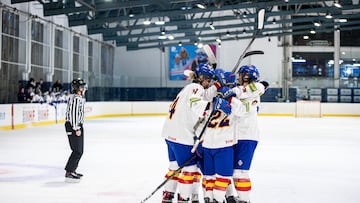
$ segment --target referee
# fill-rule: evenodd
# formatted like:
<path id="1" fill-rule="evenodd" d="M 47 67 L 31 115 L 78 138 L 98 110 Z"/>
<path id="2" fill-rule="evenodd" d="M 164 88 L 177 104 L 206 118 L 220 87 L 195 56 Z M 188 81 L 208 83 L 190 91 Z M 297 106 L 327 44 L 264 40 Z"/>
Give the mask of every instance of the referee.
<path id="1" fill-rule="evenodd" d="M 83 153 L 84 143 L 84 132 L 83 127 L 85 98 L 86 84 L 83 79 L 79 78 L 73 80 L 71 84 L 72 88 L 72 93 L 68 100 L 66 111 L 66 117 L 65 128 L 68 138 L 70 147 L 72 152 L 69 158 L 65 167 L 66 172 L 65 175 L 65 182 L 79 182 L 81 177 L 84 175 L 76 172 L 78 165 Z"/>

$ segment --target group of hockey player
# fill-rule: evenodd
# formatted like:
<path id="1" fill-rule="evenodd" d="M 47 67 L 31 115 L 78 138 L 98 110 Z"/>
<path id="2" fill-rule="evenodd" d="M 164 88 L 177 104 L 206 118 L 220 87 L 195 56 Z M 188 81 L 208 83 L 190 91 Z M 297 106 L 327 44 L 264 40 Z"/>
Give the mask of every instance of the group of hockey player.
<path id="1" fill-rule="evenodd" d="M 259 70 L 253 65 L 241 66 L 237 73 L 227 72 L 221 69 L 214 69 L 207 63 L 200 63 L 194 68 L 189 76 L 193 82 L 185 86 L 178 94 L 170 106 L 168 115 L 163 127 L 162 135 L 165 139 L 168 149 L 169 169 L 165 177 L 167 181 L 164 187 L 162 202 L 190 202 L 194 203 L 199 202 L 199 192 L 201 187 L 205 203 L 229 202 L 234 203 L 250 203 L 251 182 L 249 175 L 249 170 L 259 138 L 259 131 L 257 121 L 257 116 L 260 98 L 268 86 L 267 81 L 259 82 Z M 199 146 L 193 144 L 200 140 Z M 174 174 L 180 167 L 182 170 Z"/>

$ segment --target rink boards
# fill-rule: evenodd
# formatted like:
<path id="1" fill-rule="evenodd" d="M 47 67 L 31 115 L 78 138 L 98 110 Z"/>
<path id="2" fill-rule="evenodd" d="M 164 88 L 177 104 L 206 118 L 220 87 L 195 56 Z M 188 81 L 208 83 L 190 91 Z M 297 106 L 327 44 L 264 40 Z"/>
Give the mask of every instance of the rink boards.
<path id="1" fill-rule="evenodd" d="M 33 104 L 4 104 L 0 105 L 0 130 L 7 130 L 24 128 L 34 126 L 52 124 L 60 122 L 64 122 L 65 117 L 66 105 L 65 103 L 60 103 L 55 105 L 31 103 Z M 105 117 L 128 116 L 145 116 L 164 115 L 168 112 L 169 106 L 171 102 L 87 102 L 86 104 L 85 111 L 86 119 L 91 119 Z M 360 116 L 360 104 L 356 103 L 322 103 L 319 107 L 321 112 L 321 116 Z M 296 103 L 275 103 L 265 102 L 260 104 L 260 109 L 259 114 L 265 116 L 294 116 L 296 111 Z"/>

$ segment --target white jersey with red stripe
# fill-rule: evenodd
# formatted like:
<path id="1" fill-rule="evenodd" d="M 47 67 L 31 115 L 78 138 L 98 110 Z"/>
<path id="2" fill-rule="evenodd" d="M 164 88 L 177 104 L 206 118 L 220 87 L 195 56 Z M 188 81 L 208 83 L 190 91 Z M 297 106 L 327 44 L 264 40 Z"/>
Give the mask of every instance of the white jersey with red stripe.
<path id="1" fill-rule="evenodd" d="M 194 131 L 193 127 L 200 117 L 204 117 L 204 112 L 212 97 L 208 95 L 206 91 L 203 86 L 197 83 L 191 83 L 184 87 L 178 94 L 175 99 L 171 104 L 169 108 L 169 112 L 165 121 L 162 132 L 162 137 L 170 141 L 181 144 L 190 145 L 194 145 Z"/>
<path id="2" fill-rule="evenodd" d="M 236 97 L 246 105 L 247 105 L 246 113 L 239 116 L 235 116 L 235 135 L 237 140 L 254 140 L 259 141 L 260 135 L 259 137 L 259 132 L 257 116 L 258 112 L 258 107 L 260 103 L 260 95 L 264 94 L 265 90 L 264 86 L 258 82 L 254 82 L 256 83 L 251 83 L 245 87 L 243 86 L 239 86 L 232 89 L 236 93 Z"/>

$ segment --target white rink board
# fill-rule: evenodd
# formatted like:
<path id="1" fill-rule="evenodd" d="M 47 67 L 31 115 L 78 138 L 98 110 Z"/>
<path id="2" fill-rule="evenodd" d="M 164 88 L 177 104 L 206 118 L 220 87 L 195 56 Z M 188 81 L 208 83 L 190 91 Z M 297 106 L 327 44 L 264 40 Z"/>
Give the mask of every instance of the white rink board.
<path id="1" fill-rule="evenodd" d="M 57 104 L 57 113 L 55 113 L 55 107 L 48 104 L 13 104 L 14 108 L 14 113 L 12 114 L 12 104 L 4 104 L 0 105 L 0 130 L 11 130 L 13 125 L 15 129 L 31 126 L 35 126 L 45 124 L 53 124 L 57 122 L 64 122 L 65 117 L 66 103 Z M 93 118 L 124 116 L 149 115 L 163 115 L 167 114 L 171 101 L 167 102 L 87 102 L 85 108 L 85 115 L 87 119 Z M 321 110 L 322 116 L 360 116 L 360 103 L 321 103 Z M 259 115 L 282 116 L 294 116 L 296 107 L 295 103 L 271 103 L 265 102 L 260 104 Z"/>

